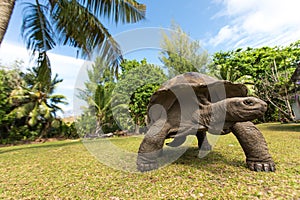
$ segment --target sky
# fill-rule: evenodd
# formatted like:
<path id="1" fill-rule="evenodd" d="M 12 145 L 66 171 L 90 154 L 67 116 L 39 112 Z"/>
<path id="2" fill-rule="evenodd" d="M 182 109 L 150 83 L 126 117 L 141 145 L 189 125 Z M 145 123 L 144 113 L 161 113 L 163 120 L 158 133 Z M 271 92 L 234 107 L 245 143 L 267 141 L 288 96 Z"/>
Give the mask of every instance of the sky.
<path id="1" fill-rule="evenodd" d="M 287 45 L 300 39 L 300 19 L 298 15 L 300 6 L 300 0 L 191 0 L 165 0 L 161 1 L 141 0 L 137 1 L 147 6 L 146 13 L 146 20 L 133 24 L 118 25 L 112 24 L 107 20 L 102 21 L 106 26 L 112 35 L 120 44 L 122 50 L 126 58 L 131 59 L 136 58 L 139 60 L 145 58 L 152 63 L 159 64 L 157 53 L 160 49 L 159 45 L 161 38 L 161 29 L 168 31 L 173 20 L 180 25 L 184 31 L 188 33 L 193 40 L 198 40 L 204 49 L 211 54 L 218 51 L 225 51 L 239 48 L 269 46 L 282 46 Z M 85 61 L 76 58 L 76 50 L 68 47 L 57 47 L 49 53 L 52 67 L 52 73 L 57 74 L 65 80 L 58 87 L 56 92 L 67 96 L 70 105 L 64 107 L 68 114 L 73 109 L 74 103 L 73 99 L 74 89 L 78 84 L 83 82 L 82 73 L 85 71 L 84 66 Z M 20 34 L 20 30 L 22 22 L 22 1 L 18 0 L 16 4 L 8 29 L 3 42 L 0 47 L 0 63 L 7 66 L 11 65 L 16 60 L 24 60 L 24 67 L 28 67 L 29 55 Z"/>

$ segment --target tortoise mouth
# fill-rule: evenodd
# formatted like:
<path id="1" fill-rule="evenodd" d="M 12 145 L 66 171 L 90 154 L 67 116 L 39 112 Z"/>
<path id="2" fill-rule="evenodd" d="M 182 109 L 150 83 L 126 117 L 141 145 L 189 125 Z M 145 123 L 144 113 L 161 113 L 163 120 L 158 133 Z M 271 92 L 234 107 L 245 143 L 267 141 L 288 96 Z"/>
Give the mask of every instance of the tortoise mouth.
<path id="1" fill-rule="evenodd" d="M 251 107 L 243 109 L 246 111 L 252 112 L 250 111 L 254 111 L 257 112 L 255 111 L 265 112 L 267 109 L 264 107 L 252 107 L 250 108 Z"/>
<path id="2" fill-rule="evenodd" d="M 254 108 L 248 108 L 244 109 L 245 112 L 250 114 L 253 113 L 253 115 L 257 116 L 261 116 L 265 114 L 263 113 L 265 113 L 267 109 L 263 107 L 258 107 Z"/>

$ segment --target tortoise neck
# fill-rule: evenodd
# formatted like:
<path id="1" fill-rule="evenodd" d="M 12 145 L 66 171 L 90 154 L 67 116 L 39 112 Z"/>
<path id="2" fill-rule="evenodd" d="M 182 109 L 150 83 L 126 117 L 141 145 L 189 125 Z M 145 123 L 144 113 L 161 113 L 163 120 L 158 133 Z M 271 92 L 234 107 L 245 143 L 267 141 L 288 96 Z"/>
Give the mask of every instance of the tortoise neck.
<path id="1" fill-rule="evenodd" d="M 223 125 L 226 119 L 226 102 L 224 101 L 221 101 L 207 105 L 200 104 L 199 106 L 199 110 L 196 111 L 193 117 L 194 121 L 197 120 L 197 122 L 207 127 L 210 127 L 215 126 L 219 124 Z"/>
<path id="2" fill-rule="evenodd" d="M 216 124 L 216 123 L 218 124 L 224 122 L 225 122 L 226 118 L 226 101 L 222 100 L 224 101 L 218 101 L 220 102 L 213 103 L 209 106 L 211 106 L 211 122 L 212 124 Z"/>

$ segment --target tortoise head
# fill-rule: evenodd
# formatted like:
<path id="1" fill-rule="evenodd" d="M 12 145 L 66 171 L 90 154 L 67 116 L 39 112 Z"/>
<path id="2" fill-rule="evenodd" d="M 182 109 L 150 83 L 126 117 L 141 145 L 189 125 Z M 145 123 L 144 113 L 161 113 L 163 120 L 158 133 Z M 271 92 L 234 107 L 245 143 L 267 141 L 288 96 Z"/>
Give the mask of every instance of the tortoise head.
<path id="1" fill-rule="evenodd" d="M 226 121 L 238 122 L 239 121 L 246 121 L 255 119 L 260 117 L 264 114 L 267 109 L 267 103 L 257 98 L 253 97 L 233 97 L 235 98 L 230 98 L 226 99 L 226 108 L 227 106 L 226 113 Z"/>

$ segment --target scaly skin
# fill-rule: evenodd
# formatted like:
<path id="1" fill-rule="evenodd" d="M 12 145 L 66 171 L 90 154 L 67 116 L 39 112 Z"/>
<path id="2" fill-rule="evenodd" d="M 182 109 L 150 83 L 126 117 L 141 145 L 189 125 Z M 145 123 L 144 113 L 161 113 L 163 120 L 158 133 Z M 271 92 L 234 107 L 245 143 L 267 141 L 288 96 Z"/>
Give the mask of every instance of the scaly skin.
<path id="1" fill-rule="evenodd" d="M 262 134 L 253 123 L 248 121 L 249 122 L 238 122 L 234 124 L 231 128 L 231 129 L 233 133 L 237 138 L 239 142 L 243 149 L 246 156 L 246 162 L 249 169 L 255 171 L 264 171 L 268 172 L 270 171 L 274 172 L 275 170 L 275 165 L 270 154 L 269 155 L 267 144 Z"/>
<path id="2" fill-rule="evenodd" d="M 153 170 L 158 168 L 157 158 L 161 155 L 163 145 L 166 137 L 170 128 L 170 126 L 166 121 L 165 119 L 161 119 L 157 121 L 149 128 L 149 129 L 142 142 L 139 149 L 137 161 L 137 169 L 142 172 Z"/>

